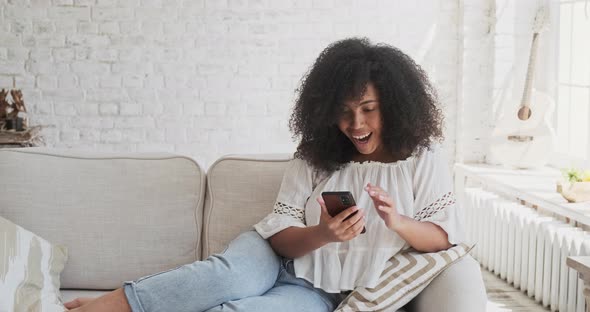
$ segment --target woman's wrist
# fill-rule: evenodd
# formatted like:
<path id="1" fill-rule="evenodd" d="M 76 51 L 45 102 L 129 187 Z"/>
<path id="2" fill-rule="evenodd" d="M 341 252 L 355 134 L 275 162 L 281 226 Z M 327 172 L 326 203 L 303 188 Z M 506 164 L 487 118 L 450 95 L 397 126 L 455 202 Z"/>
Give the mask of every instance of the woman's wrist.
<path id="1" fill-rule="evenodd" d="M 317 243 L 321 245 L 320 247 L 330 243 L 330 242 L 324 235 L 324 233 L 319 225 L 314 225 L 316 226 L 311 226 L 309 227 L 311 230 L 314 237 L 317 241 Z"/>
<path id="2" fill-rule="evenodd" d="M 399 233 L 404 231 L 404 230 L 407 226 L 409 220 L 412 220 L 409 218 L 401 214 L 397 213 L 397 217 L 396 215 L 394 222 L 393 220 L 388 228 L 393 231 L 399 234 Z"/>

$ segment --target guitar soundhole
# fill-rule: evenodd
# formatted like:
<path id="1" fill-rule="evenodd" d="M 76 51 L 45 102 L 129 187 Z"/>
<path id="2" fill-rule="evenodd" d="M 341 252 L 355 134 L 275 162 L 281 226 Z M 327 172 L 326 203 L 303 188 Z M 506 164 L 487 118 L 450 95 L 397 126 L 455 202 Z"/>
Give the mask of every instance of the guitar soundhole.
<path id="1" fill-rule="evenodd" d="M 524 121 L 529 119 L 532 113 L 531 109 L 530 108 L 525 106 L 526 107 L 521 107 L 518 112 L 518 117 L 519 119 Z"/>

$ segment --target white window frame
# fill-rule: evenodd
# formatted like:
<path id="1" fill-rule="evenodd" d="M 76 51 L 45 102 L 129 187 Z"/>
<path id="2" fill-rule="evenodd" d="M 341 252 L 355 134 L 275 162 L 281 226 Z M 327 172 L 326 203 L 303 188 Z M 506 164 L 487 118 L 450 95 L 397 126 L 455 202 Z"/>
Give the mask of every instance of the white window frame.
<path id="1" fill-rule="evenodd" d="M 555 26 L 551 27 L 548 34 L 549 40 L 548 50 L 549 57 L 554 63 L 550 68 L 548 73 L 550 77 L 551 92 L 555 100 L 555 109 L 553 113 L 553 126 L 557 134 L 558 126 L 559 92 L 560 85 L 567 85 L 567 83 L 559 80 L 559 75 L 560 31 L 560 12 L 562 4 L 577 3 L 584 3 L 588 0 L 549 0 L 550 6 L 550 24 Z M 550 159 L 550 165 L 559 168 L 568 168 L 573 167 L 590 169 L 590 134 L 588 136 L 586 159 L 584 159 L 565 153 L 559 151 L 557 145 Z M 589 106 L 587 119 L 588 127 L 590 131 L 590 108 Z M 572 85 L 579 87 L 588 88 L 590 94 L 590 80 L 588 85 Z M 590 1 L 587 2 L 589 18 L 590 18 Z M 588 101 L 588 105 L 590 106 L 590 95 Z M 587 74 L 590 76 L 590 72 Z"/>

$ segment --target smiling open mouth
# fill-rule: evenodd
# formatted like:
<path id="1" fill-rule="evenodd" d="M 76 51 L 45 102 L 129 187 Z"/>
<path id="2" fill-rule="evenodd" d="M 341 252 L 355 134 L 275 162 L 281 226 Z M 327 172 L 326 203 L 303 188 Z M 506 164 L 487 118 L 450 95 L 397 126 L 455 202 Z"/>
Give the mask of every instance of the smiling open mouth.
<path id="1" fill-rule="evenodd" d="M 360 137 L 356 137 L 354 136 L 352 137 L 354 142 L 359 144 L 363 144 L 367 143 L 372 135 L 372 132 L 368 134 Z"/>

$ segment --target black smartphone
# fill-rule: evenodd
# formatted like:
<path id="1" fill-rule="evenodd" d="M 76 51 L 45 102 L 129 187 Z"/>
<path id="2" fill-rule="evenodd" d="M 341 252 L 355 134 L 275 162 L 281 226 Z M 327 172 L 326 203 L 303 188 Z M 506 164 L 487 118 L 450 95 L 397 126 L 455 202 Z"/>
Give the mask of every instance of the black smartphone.
<path id="1" fill-rule="evenodd" d="M 324 201 L 329 215 L 333 217 L 337 215 L 341 212 L 352 206 L 356 205 L 355 201 L 350 191 L 336 191 L 334 192 L 322 192 L 321 195 Z M 359 212 L 357 211 L 345 218 L 345 220 L 350 218 Z M 366 233 L 366 227 L 363 227 L 362 233 Z"/>

